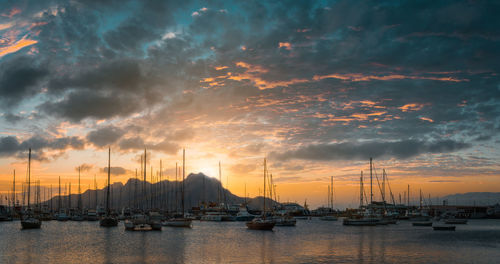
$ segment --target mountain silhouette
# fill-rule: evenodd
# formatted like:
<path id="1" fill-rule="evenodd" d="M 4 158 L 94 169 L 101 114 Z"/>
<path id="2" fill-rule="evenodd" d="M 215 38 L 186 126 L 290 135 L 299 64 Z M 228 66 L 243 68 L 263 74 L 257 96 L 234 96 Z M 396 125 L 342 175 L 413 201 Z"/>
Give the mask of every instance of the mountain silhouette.
<path id="1" fill-rule="evenodd" d="M 181 210 L 182 206 L 182 181 L 171 181 L 165 180 L 153 184 L 134 178 L 130 178 L 125 184 L 118 182 L 111 184 L 110 189 L 110 207 L 116 209 L 128 207 L 133 208 L 144 208 L 142 209 L 157 208 L 172 211 Z M 245 198 L 236 195 L 225 189 L 217 179 L 207 176 L 202 173 L 190 173 L 184 181 L 184 189 L 185 195 L 184 201 L 186 210 L 200 205 L 205 202 L 215 204 L 221 203 L 234 204 L 241 204 L 245 202 Z M 106 187 L 96 190 L 88 190 L 81 194 L 81 208 L 90 208 L 94 209 L 98 206 L 105 206 L 106 200 Z M 58 211 L 60 203 L 61 208 L 78 208 L 78 194 L 71 194 L 71 196 L 55 196 L 44 203 Z M 261 210 L 262 206 L 262 197 L 247 198 L 247 203 L 250 209 Z M 268 198 L 266 198 L 266 207 L 277 203 Z"/>

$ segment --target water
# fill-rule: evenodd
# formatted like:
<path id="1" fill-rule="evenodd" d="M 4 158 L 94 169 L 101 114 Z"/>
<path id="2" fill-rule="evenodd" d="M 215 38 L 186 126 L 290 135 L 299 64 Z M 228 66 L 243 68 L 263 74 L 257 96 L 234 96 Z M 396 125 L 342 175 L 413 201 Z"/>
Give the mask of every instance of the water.
<path id="1" fill-rule="evenodd" d="M 226 222 L 222 223 L 193 221 L 193 229 L 164 227 L 162 232 L 126 232 L 121 222 L 117 228 L 100 228 L 98 222 L 60 222 L 54 221 L 44 222 L 41 230 L 20 230 L 20 222 L 0 222 L 0 263 L 385 263 L 497 263 L 500 258 L 500 220 L 470 220 L 468 225 L 457 225 L 456 232 L 434 231 L 429 227 L 414 227 L 407 221 L 402 221 L 397 225 L 366 227 L 343 226 L 341 221 L 331 222 L 314 220 L 298 220 L 296 227 L 275 227 L 273 232 L 247 230 L 243 222 Z"/>

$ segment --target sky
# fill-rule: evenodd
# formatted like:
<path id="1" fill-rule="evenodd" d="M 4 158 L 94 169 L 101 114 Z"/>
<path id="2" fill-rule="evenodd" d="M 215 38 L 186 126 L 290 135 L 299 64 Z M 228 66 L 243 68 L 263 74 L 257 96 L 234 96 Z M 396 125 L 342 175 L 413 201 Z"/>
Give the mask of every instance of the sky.
<path id="1" fill-rule="evenodd" d="M 28 148 L 33 150 L 32 177 L 44 186 L 56 185 L 60 175 L 63 184 L 77 184 L 77 166 L 82 168 L 82 191 L 92 187 L 95 175 L 100 189 L 105 185 L 108 147 L 111 151 L 112 182 L 126 182 L 140 167 L 140 154 L 147 148 L 149 165 L 157 174 L 162 160 L 163 178 L 175 179 L 175 162 L 182 162 L 182 149 L 186 148 L 186 173 L 202 172 L 212 177 L 218 177 L 218 164 L 220 160 L 223 185 L 238 195 L 258 196 L 263 187 L 263 158 L 267 158 L 280 201 L 306 202 L 314 207 L 327 204 L 329 177 L 334 176 L 335 207 L 354 207 L 358 205 L 360 173 L 369 178 L 369 157 L 373 158 L 376 175 L 380 178 L 385 168 L 395 200 L 410 186 L 411 201 L 417 201 L 419 189 L 437 202 L 440 196 L 456 193 L 500 191 L 500 79 L 498 75 L 500 63 L 500 3 L 496 1 L 124 1 L 10 1 L 0 0 L 0 193 L 12 191 L 13 170 L 17 170 L 18 190 L 26 176 Z M 375 185 L 375 199 L 380 200 L 379 187 Z"/>

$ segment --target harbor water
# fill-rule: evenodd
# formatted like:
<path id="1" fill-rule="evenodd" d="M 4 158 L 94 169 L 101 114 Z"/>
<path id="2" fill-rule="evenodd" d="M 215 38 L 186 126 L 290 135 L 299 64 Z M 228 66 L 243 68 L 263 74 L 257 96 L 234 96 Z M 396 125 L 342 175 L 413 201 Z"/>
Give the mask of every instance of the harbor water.
<path id="1" fill-rule="evenodd" d="M 469 220 L 468 225 L 457 225 L 456 231 L 435 231 L 430 227 L 413 227 L 409 221 L 401 221 L 396 225 L 379 226 L 369 227 L 343 226 L 341 220 L 334 222 L 313 220 L 298 220 L 295 227 L 275 227 L 273 231 L 260 231 L 248 230 L 243 222 L 204 222 L 194 221 L 192 229 L 164 227 L 162 231 L 140 232 L 125 231 L 122 222 L 116 228 L 101 228 L 98 222 L 64 222 L 52 221 L 44 222 L 41 229 L 21 230 L 19 221 L 0 222 L 0 263 L 497 263 L 500 258 L 500 220 Z"/>

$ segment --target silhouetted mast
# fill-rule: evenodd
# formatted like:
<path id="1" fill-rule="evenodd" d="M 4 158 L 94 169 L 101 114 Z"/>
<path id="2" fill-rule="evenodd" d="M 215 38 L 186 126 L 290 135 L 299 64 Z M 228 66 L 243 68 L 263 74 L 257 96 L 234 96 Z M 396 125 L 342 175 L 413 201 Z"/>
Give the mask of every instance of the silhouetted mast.
<path id="1" fill-rule="evenodd" d="M 30 207 L 30 171 L 31 155 L 31 148 L 29 148 L 29 152 L 28 167 L 28 210 Z"/>
<path id="2" fill-rule="evenodd" d="M 265 220 L 266 208 L 266 200 L 265 202 L 266 196 L 266 175 L 267 171 L 266 166 L 266 158 L 264 158 L 264 181 L 263 198 L 264 203 L 263 206 L 263 217 Z"/>
<path id="3" fill-rule="evenodd" d="M 184 188 L 185 172 L 185 149 L 183 149 L 183 160 L 182 177 L 183 181 L 182 182 L 182 212 L 184 218 L 185 209 L 184 198 Z"/>
<path id="4" fill-rule="evenodd" d="M 79 174 L 78 185 L 78 194 L 79 192 L 78 201 L 78 210 L 81 210 L 82 204 L 81 187 L 81 174 L 80 176 L 81 170 L 81 166 L 79 166 L 78 169 Z"/>
<path id="5" fill-rule="evenodd" d="M 363 183 L 363 171 L 361 171 L 360 182 L 360 210 L 363 206 L 363 201 L 364 199 L 363 194 L 364 190 Z"/>
<path id="6" fill-rule="evenodd" d="M 109 211 L 111 209 L 109 208 L 110 192 L 110 147 L 108 150 L 108 183 L 107 187 L 106 202 L 106 210 L 108 217 L 110 213 Z"/>
<path id="7" fill-rule="evenodd" d="M 373 191 L 372 184 L 373 180 L 372 169 L 372 159 L 370 156 L 370 204 L 374 203 L 373 202 Z"/>

